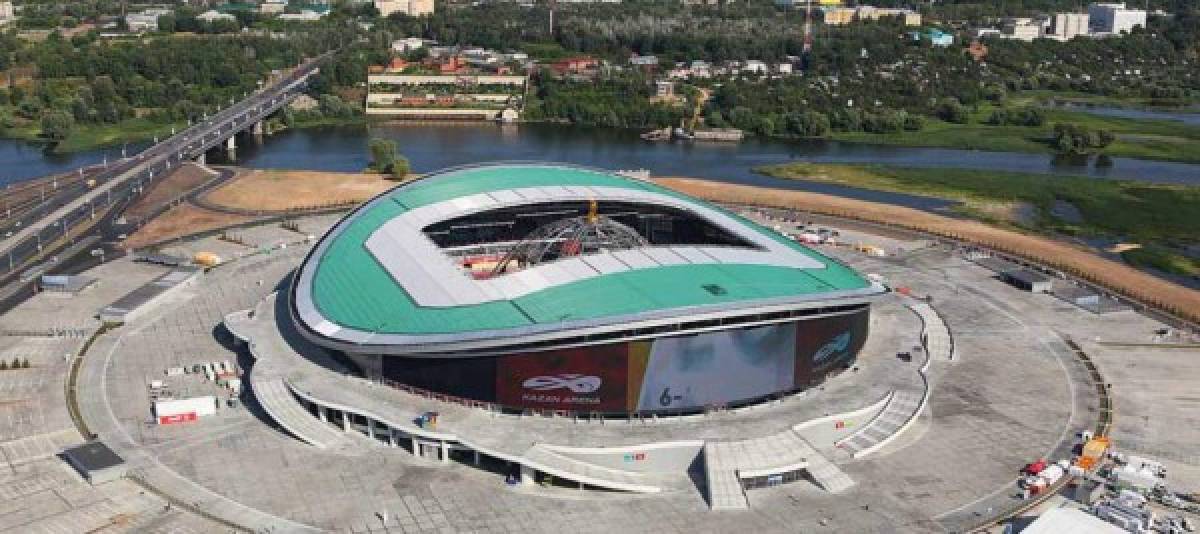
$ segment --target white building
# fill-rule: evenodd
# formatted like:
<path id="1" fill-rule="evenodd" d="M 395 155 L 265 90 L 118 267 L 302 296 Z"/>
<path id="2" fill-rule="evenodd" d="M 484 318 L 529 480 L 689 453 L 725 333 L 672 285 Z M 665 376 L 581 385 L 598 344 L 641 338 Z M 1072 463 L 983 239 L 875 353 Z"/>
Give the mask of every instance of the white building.
<path id="1" fill-rule="evenodd" d="M 163 15 L 167 15 L 171 13 L 170 9 L 155 8 L 145 10 L 139 13 L 133 13 L 125 16 L 125 22 L 127 27 L 130 32 L 139 33 L 158 30 L 158 18 Z"/>
<path id="2" fill-rule="evenodd" d="M 0 27 L 15 20 L 15 15 L 13 3 L 7 0 L 0 1 Z"/>
<path id="3" fill-rule="evenodd" d="M 1108 34 L 1118 34 L 1131 31 L 1136 26 L 1146 27 L 1147 12 L 1143 10 L 1126 8 L 1126 3 L 1097 3 L 1089 5 L 1088 12 L 1090 19 L 1090 28 L 1093 33 Z"/>
<path id="4" fill-rule="evenodd" d="M 223 20 L 233 21 L 237 20 L 235 16 L 231 14 L 218 12 L 214 10 L 209 10 L 196 16 L 196 19 L 208 23 L 212 23 Z"/>
<path id="5" fill-rule="evenodd" d="M 1027 18 L 1014 18 L 1006 22 L 1003 27 L 1000 35 L 1005 38 L 1021 40 L 1028 42 L 1043 36 L 1045 24 L 1039 20 Z"/>
<path id="6" fill-rule="evenodd" d="M 1059 13 L 1054 15 L 1051 21 L 1051 27 L 1049 35 L 1061 40 L 1069 40 L 1075 37 L 1088 35 L 1089 31 L 1089 15 L 1085 13 Z"/>
<path id="7" fill-rule="evenodd" d="M 374 5 L 379 12 L 381 16 L 387 17 L 394 13 L 401 13 L 406 15 L 415 17 L 432 14 L 435 8 L 433 0 L 374 0 Z"/>
<path id="8" fill-rule="evenodd" d="M 417 50 L 424 47 L 426 44 L 426 40 L 416 37 L 408 37 L 403 39 L 399 39 L 392 42 L 391 47 L 394 52 L 399 53 L 404 53 Z"/>
<path id="9" fill-rule="evenodd" d="M 629 61 L 630 65 L 648 68 L 656 67 L 658 65 L 659 61 L 658 57 L 654 55 L 646 55 L 644 56 L 635 54 L 630 57 Z"/>
<path id="10" fill-rule="evenodd" d="M 142 14 L 144 13 L 133 13 L 125 16 L 125 24 L 129 31 L 133 33 L 142 33 L 152 31 L 158 30 L 157 16 Z"/>
<path id="11" fill-rule="evenodd" d="M 298 13 L 285 13 L 278 16 L 279 20 L 287 21 L 314 22 L 320 20 L 324 15 L 324 13 L 320 13 L 310 10 L 305 9 Z"/>
<path id="12" fill-rule="evenodd" d="M 264 15 L 279 14 L 283 14 L 288 3 L 282 0 L 268 0 L 259 5 L 259 13 Z"/>
<path id="13" fill-rule="evenodd" d="M 768 66 L 763 61 L 757 60 L 748 60 L 742 67 L 742 71 L 750 73 L 765 74 L 769 71 Z"/>

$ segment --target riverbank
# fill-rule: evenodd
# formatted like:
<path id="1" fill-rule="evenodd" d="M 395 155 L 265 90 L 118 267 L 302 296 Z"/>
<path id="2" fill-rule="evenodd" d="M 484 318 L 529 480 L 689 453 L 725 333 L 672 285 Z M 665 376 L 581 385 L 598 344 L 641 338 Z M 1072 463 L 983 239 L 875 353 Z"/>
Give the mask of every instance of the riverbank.
<path id="1" fill-rule="evenodd" d="M 861 132 L 834 132 L 829 137 L 837 141 L 916 147 L 936 147 L 975 150 L 1056 154 L 1053 144 L 1053 126 L 1057 123 L 1071 123 L 1095 130 L 1107 130 L 1116 135 L 1116 140 L 1101 152 L 1107 156 L 1190 163 L 1200 163 L 1200 127 L 1169 120 L 1136 119 L 1099 115 L 1085 112 L 1060 109 L 1044 109 L 1046 120 L 1042 126 L 989 125 L 985 122 L 998 107 L 986 103 L 971 113 L 969 123 L 957 124 L 934 119 L 927 120 L 922 130 L 880 134 Z M 1033 104 L 1019 99 L 1012 105 Z"/>
<path id="2" fill-rule="evenodd" d="M 112 124 L 76 124 L 65 139 L 55 142 L 42 137 L 41 127 L 38 123 L 31 121 L 15 124 L 11 127 L 0 129 L 0 138 L 19 140 L 43 145 L 48 152 L 54 154 L 67 154 L 129 144 L 135 144 L 150 141 L 156 138 L 164 139 L 172 134 L 172 127 L 178 132 L 188 125 L 183 121 L 174 124 L 156 122 L 143 118 L 135 118 Z"/>
<path id="3" fill-rule="evenodd" d="M 40 124 L 36 121 L 21 120 L 9 128 L 0 128 L 0 139 L 13 139 L 42 145 L 49 154 L 68 154 L 120 146 L 126 144 L 136 144 L 165 139 L 175 131 L 181 131 L 189 125 L 185 120 L 172 123 L 155 122 L 145 118 L 134 118 L 111 124 L 76 123 L 66 138 L 60 141 L 51 141 L 42 136 Z M 360 114 L 350 117 L 297 118 L 290 126 L 283 126 L 281 121 L 274 127 L 276 132 L 286 129 L 299 129 L 367 124 L 373 120 Z"/>
<path id="4" fill-rule="evenodd" d="M 656 180 L 661 184 L 684 193 L 712 201 L 784 208 L 890 225 L 964 241 L 1034 261 L 1106 287 L 1194 322 L 1200 321 L 1200 291 L 1185 288 L 1123 264 L 1103 258 L 1089 251 L 1052 239 L 999 228 L 977 221 L 958 219 L 903 207 L 850 199 L 817 193 L 772 189 L 751 186 L 715 183 L 710 181 L 685 178 L 664 178 Z"/>
<path id="5" fill-rule="evenodd" d="M 937 169 L 866 165 L 792 163 L 759 167 L 754 170 L 772 177 L 828 183 L 900 193 L 922 195 L 961 202 L 958 211 L 978 220 L 1000 226 L 1092 240 L 1136 242 L 1146 250 L 1121 255 L 1129 262 L 1183 276 L 1193 276 L 1200 271 L 1200 261 L 1181 253 L 1180 249 L 1200 243 L 1200 187 L 1076 177 L 960 169 Z"/>
<path id="6" fill-rule="evenodd" d="M 1111 97 L 1071 91 L 1029 90 L 1013 95 L 1012 100 L 1017 103 L 1030 102 L 1046 105 L 1050 105 L 1066 103 L 1088 106 L 1105 107 L 1151 111 L 1184 112 L 1200 113 L 1200 101 L 1192 101 L 1185 99 L 1168 99 Z"/>

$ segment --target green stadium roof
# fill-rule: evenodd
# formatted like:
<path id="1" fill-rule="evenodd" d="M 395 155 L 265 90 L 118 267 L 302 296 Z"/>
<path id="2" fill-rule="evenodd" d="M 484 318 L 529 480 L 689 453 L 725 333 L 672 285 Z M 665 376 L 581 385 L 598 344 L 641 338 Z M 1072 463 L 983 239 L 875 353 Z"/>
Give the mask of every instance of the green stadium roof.
<path id="1" fill-rule="evenodd" d="M 868 281 L 850 269 L 795 242 L 785 236 L 713 206 L 649 182 L 597 171 L 549 164 L 500 164 L 452 170 L 399 186 L 377 197 L 342 221 L 321 242 L 302 268 L 301 290 L 325 322 L 370 335 L 395 334 L 415 336 L 503 330 L 583 321 L 612 320 L 639 313 L 673 311 L 682 314 L 689 310 L 716 305 L 737 305 L 795 296 L 818 297 L 823 294 L 859 293 L 871 287 Z M 560 186 L 619 188 L 668 196 L 701 210 L 715 210 L 814 261 L 818 269 L 724 262 L 701 264 L 664 265 L 626 270 L 547 287 L 511 298 L 454 306 L 424 306 L 392 275 L 406 266 L 383 266 L 367 245 L 368 238 L 391 220 L 419 208 L 474 195 L 526 188 Z M 475 283 L 463 274 L 463 284 Z"/>

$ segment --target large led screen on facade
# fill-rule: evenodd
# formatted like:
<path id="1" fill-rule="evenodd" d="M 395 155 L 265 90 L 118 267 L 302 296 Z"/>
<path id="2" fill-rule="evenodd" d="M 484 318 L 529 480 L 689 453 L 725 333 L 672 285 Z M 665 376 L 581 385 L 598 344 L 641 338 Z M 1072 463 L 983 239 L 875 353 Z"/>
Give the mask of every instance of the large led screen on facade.
<path id="1" fill-rule="evenodd" d="M 689 335 L 493 357 L 430 359 L 383 357 L 385 377 L 430 391 L 522 409 L 526 408 L 614 413 L 700 410 L 707 406 L 745 403 L 770 395 L 806 388 L 821 382 L 827 375 L 852 363 L 866 339 L 870 312 L 865 308 L 849 314 L 778 324 Z"/>

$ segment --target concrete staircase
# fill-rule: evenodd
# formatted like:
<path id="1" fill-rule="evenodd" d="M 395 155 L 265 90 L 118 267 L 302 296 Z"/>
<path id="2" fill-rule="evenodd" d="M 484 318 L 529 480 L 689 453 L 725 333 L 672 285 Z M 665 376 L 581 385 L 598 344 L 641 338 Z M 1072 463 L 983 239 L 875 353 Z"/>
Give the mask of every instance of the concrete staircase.
<path id="1" fill-rule="evenodd" d="M 924 393 L 916 390 L 901 390 L 895 392 L 882 412 L 864 427 L 853 434 L 839 441 L 835 445 L 852 457 L 857 458 L 869 452 L 902 429 L 907 422 L 918 415 Z"/>

